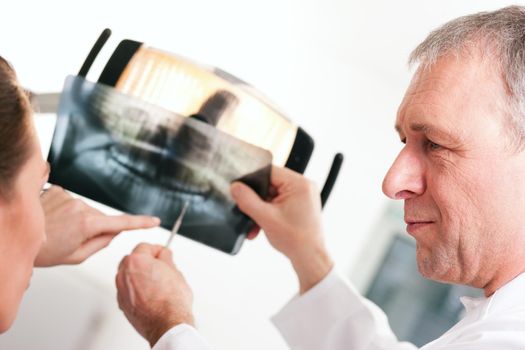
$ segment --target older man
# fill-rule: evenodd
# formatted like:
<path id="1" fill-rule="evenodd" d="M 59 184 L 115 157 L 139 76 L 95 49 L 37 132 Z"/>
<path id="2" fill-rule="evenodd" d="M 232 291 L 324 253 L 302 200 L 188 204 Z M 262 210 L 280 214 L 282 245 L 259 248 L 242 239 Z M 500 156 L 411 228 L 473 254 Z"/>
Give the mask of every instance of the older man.
<path id="1" fill-rule="evenodd" d="M 431 34 L 412 54 L 410 62 L 418 62 L 419 66 L 400 106 L 396 122 L 396 129 L 404 146 L 384 179 L 383 192 L 391 198 L 404 200 L 407 231 L 417 241 L 417 261 L 420 272 L 429 279 L 472 286 L 485 290 L 485 298 L 465 301 L 466 317 L 441 337 L 422 349 L 524 349 L 525 343 L 525 188 L 525 8 L 509 7 L 493 12 L 476 14 L 451 21 Z M 237 183 L 232 186 L 232 193 L 240 208 L 259 224 L 273 246 L 289 258 L 299 278 L 301 292 L 273 320 L 292 349 L 416 349 L 412 344 L 399 342 L 390 330 L 385 315 L 338 275 L 324 245 L 321 231 L 319 195 L 310 183 L 301 176 L 285 169 L 275 168 L 271 179 L 278 195 L 269 202 L 262 201 L 247 187 Z M 150 342 L 154 349 L 210 349 L 192 326 L 191 291 L 172 263 L 170 254 L 160 247 L 142 245 L 122 262 L 117 278 L 120 305 L 131 322 Z M 143 315 L 148 315 L 151 322 L 145 325 Z"/>

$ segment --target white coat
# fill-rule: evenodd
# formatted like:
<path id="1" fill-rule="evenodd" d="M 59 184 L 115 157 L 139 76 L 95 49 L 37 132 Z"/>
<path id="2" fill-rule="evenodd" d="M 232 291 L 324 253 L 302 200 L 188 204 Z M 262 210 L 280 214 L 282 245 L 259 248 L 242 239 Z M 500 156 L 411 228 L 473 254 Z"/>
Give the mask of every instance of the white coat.
<path id="1" fill-rule="evenodd" d="M 293 298 L 272 320 L 292 350 L 411 350 L 418 349 L 412 343 L 399 342 L 389 327 L 386 316 L 376 305 L 363 297 L 334 270 L 317 285 L 302 296 Z M 460 298 L 466 309 L 465 317 L 441 337 L 421 348 L 423 350 L 504 350 L 525 349 L 525 272 L 499 289 L 490 298 Z M 212 349 L 193 327 L 186 325 L 179 325 L 164 334 L 152 350 L 208 350 Z"/>

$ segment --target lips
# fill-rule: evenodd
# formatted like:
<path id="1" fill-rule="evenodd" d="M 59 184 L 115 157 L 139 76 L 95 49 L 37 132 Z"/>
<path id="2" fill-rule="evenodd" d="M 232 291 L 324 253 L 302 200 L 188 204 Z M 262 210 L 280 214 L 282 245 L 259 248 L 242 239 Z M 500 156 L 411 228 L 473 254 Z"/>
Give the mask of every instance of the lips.
<path id="1" fill-rule="evenodd" d="M 427 228 L 431 225 L 435 223 L 435 222 L 430 220 L 416 219 L 405 219 L 405 221 L 407 225 L 407 232 L 412 235 L 421 230 Z"/>

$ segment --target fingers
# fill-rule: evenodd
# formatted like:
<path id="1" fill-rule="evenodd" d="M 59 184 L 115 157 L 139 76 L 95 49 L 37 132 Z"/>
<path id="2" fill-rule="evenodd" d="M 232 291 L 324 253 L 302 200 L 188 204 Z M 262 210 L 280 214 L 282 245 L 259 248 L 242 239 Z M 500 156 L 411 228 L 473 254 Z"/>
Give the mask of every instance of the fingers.
<path id="1" fill-rule="evenodd" d="M 236 202 L 240 210 L 246 214 L 254 220 L 260 225 L 262 224 L 269 215 L 273 208 L 268 203 L 263 200 L 248 186 L 242 183 L 238 182 L 234 182 L 231 186 L 231 193 L 233 198 Z"/>
<path id="2" fill-rule="evenodd" d="M 173 261 L 173 258 L 171 250 L 168 249 L 163 247 L 163 248 L 160 252 L 157 257 L 159 260 L 163 261 L 173 267 L 175 267 L 175 265 Z"/>
<path id="3" fill-rule="evenodd" d="M 132 252 L 132 254 L 143 254 L 148 255 L 154 258 L 162 261 L 173 267 L 175 267 L 171 250 L 168 249 L 160 245 L 154 245 L 146 243 L 141 243 L 136 246 Z"/>
<path id="4" fill-rule="evenodd" d="M 42 203 L 46 211 L 51 211 L 59 207 L 72 198 L 61 186 L 52 185 L 49 189 L 42 193 L 41 198 Z"/>
<path id="5" fill-rule="evenodd" d="M 108 246 L 112 240 L 116 235 L 106 234 L 105 235 L 101 235 L 94 237 L 83 243 L 81 247 L 74 252 L 69 258 L 69 263 L 74 263 L 74 264 L 82 262 L 97 252 Z"/>
<path id="6" fill-rule="evenodd" d="M 126 304 L 127 298 L 125 298 L 125 295 L 129 294 L 127 287 L 124 282 L 124 276 L 123 274 L 119 272 L 116 276 L 115 278 L 115 282 L 117 290 L 117 298 L 118 304 L 120 309 L 123 310 L 126 308 Z"/>
<path id="7" fill-rule="evenodd" d="M 256 216 L 257 215 L 256 211 L 264 208 L 268 209 L 270 207 L 264 205 L 265 201 L 258 196 L 251 188 L 244 184 L 239 182 L 232 183 L 231 190 L 232 196 L 237 203 L 240 209 L 248 215 L 257 221 Z M 289 169 L 275 166 L 272 166 L 271 177 L 271 185 L 269 189 L 269 194 L 270 198 L 276 197 L 279 193 L 279 188 L 287 184 L 295 184 L 302 181 L 303 179 L 302 175 L 295 172 Z"/>
<path id="8" fill-rule="evenodd" d="M 157 257 L 161 252 L 161 251 L 165 249 L 164 247 L 160 245 L 156 245 L 145 243 L 140 243 L 133 249 L 132 254 L 143 254 L 150 255 L 154 257 Z"/>
<path id="9" fill-rule="evenodd" d="M 278 196 L 278 190 L 275 186 L 271 185 L 268 190 L 268 200 L 270 200 Z"/>
<path id="10" fill-rule="evenodd" d="M 115 278 L 115 281 L 117 289 L 117 298 L 118 304 L 120 309 L 124 311 L 130 306 L 135 305 L 135 292 L 130 281 L 130 276 L 125 272 L 121 268 L 125 263 L 127 256 L 120 262 L 119 269 Z"/>
<path id="11" fill-rule="evenodd" d="M 56 197 L 56 194 L 62 193 L 66 191 L 61 187 L 57 185 L 52 185 L 48 188 L 43 190 L 42 194 L 41 192 L 41 197 L 44 198 L 46 198 L 48 201 Z"/>
<path id="12" fill-rule="evenodd" d="M 260 228 L 258 225 L 254 225 L 254 226 L 249 232 L 247 235 L 247 239 L 249 240 L 253 240 L 254 239 L 258 236 L 260 229 Z"/>
<path id="13" fill-rule="evenodd" d="M 283 167 L 279 167 L 274 165 L 272 166 L 271 175 L 271 184 L 276 187 L 279 187 L 291 181 L 293 181 L 297 178 L 299 178 L 303 176 L 298 173 L 290 169 Z"/>
<path id="14" fill-rule="evenodd" d="M 120 262 L 118 267 L 118 271 L 120 272 L 129 259 L 129 255 L 125 255 L 127 256 L 124 256 Z"/>
<path id="15" fill-rule="evenodd" d="M 174 267 L 173 259 L 171 250 L 160 245 L 154 245 L 146 243 L 141 243 L 135 247 L 132 254 L 144 254 L 149 255 L 153 257 L 169 264 L 169 265 Z"/>
<path id="16" fill-rule="evenodd" d="M 158 226 L 161 220 L 155 217 L 127 215 L 127 214 L 116 216 L 107 216 L 103 214 L 100 215 L 93 216 L 89 223 L 90 226 L 91 236 L 95 236 L 104 233 L 118 233 L 122 231 L 149 228 Z"/>

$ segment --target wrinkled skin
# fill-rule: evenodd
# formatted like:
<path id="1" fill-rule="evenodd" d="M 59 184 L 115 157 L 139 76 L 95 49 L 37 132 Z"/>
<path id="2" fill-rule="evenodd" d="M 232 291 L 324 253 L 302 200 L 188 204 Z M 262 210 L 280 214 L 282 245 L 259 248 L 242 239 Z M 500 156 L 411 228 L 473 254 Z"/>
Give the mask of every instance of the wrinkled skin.
<path id="1" fill-rule="evenodd" d="M 525 242 L 525 218 L 521 211 L 525 204 L 525 152 L 517 149 L 514 135 L 509 127 L 506 105 L 507 93 L 497 65 L 474 50 L 468 54 L 444 56 L 428 69 L 418 69 L 399 108 L 396 126 L 404 146 L 384 179 L 383 190 L 389 198 L 404 200 L 406 229 L 417 241 L 417 261 L 420 272 L 426 277 L 439 281 L 469 285 L 485 289 L 485 294 L 489 295 L 525 269 L 525 258 L 522 247 Z"/>

